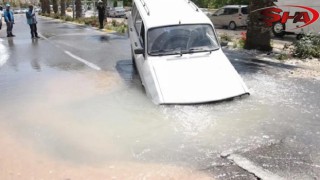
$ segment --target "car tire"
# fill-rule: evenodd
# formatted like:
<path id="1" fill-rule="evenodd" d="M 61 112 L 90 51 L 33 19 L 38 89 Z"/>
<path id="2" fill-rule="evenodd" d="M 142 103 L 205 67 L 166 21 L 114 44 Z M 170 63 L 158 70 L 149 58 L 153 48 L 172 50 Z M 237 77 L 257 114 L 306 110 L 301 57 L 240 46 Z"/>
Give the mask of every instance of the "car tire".
<path id="1" fill-rule="evenodd" d="M 272 31 L 275 37 L 279 37 L 282 38 L 285 34 L 285 24 L 279 23 L 281 22 L 277 22 L 275 23 L 274 23 L 272 27 Z"/>
<path id="2" fill-rule="evenodd" d="M 232 20 L 229 24 L 228 29 L 233 30 L 235 30 L 237 27 L 235 22 L 233 21 Z"/>

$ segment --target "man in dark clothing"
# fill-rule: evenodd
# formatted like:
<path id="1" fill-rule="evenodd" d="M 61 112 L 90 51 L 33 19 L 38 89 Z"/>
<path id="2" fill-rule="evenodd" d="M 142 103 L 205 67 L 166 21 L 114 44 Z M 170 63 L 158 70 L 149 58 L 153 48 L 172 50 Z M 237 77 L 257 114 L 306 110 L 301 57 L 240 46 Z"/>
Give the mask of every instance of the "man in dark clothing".
<path id="1" fill-rule="evenodd" d="M 100 28 L 101 29 L 104 27 L 103 24 L 105 17 L 105 7 L 102 1 L 100 0 L 98 1 L 98 5 L 97 7 L 99 20 Z"/>

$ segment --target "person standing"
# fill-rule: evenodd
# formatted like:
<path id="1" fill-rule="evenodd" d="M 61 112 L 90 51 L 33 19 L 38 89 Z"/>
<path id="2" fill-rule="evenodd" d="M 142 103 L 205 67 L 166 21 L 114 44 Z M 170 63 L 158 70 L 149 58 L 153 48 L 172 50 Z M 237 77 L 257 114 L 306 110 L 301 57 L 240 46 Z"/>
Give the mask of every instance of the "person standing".
<path id="1" fill-rule="evenodd" d="M 102 1 L 100 0 L 98 2 L 97 11 L 98 9 L 98 15 L 100 27 L 98 28 L 102 29 L 104 27 L 103 24 L 105 17 L 105 7 Z"/>
<path id="2" fill-rule="evenodd" d="M 3 10 L 2 6 L 0 6 L 0 31 L 2 28 L 2 22 Z"/>
<path id="3" fill-rule="evenodd" d="M 10 4 L 8 4 L 10 3 L 6 4 L 6 10 L 4 12 L 4 17 L 7 27 L 7 37 L 13 37 L 16 36 L 12 34 L 12 32 L 14 21 L 14 17 L 13 13 L 10 9 Z"/>
<path id="4" fill-rule="evenodd" d="M 37 28 L 37 22 L 35 13 L 32 5 L 29 5 L 29 9 L 26 13 L 27 23 L 29 24 L 31 32 L 31 38 L 40 38 L 38 37 Z"/>

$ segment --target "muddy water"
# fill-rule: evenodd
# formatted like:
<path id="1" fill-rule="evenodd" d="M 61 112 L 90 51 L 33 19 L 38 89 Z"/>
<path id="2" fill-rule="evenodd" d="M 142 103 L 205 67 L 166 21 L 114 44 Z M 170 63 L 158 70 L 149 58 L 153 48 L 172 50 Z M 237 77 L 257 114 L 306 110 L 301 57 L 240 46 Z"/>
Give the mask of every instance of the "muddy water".
<path id="1" fill-rule="evenodd" d="M 24 176 L 33 179 L 89 179 L 150 179 L 209 179 L 219 176 L 205 173 L 200 170 L 212 165 L 221 152 L 230 151 L 245 151 L 274 141 L 294 133 L 299 133 L 299 128 L 292 124 L 300 125 L 298 117 L 303 117 L 308 122 L 315 118 L 319 107 L 315 104 L 309 104 L 305 102 L 303 93 L 312 94 L 311 90 L 295 85 L 295 81 L 289 81 L 284 77 L 266 75 L 262 68 L 254 76 L 249 73 L 241 73 L 252 93 L 251 96 L 226 102 L 198 105 L 176 106 L 156 106 L 146 97 L 138 78 L 134 73 L 130 64 L 125 62 L 119 63 L 114 71 L 96 71 L 86 68 L 73 69 L 68 66 L 61 68 L 36 60 L 26 63 L 21 63 L 17 66 L 9 63 L 0 68 L 0 142 L 1 146 L 0 161 L 0 179 L 19 179 Z"/>

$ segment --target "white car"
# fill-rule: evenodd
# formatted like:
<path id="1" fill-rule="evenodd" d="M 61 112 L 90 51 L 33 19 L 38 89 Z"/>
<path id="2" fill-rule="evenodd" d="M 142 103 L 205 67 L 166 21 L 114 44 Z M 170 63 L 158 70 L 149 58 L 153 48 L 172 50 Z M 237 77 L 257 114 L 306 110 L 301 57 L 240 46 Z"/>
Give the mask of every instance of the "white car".
<path id="1" fill-rule="evenodd" d="M 219 9 L 213 14 L 211 16 L 211 20 L 215 26 L 220 26 L 227 27 L 232 30 L 234 30 L 238 27 L 242 27 L 247 26 L 248 10 L 248 6 L 246 5 L 228 5 Z"/>
<path id="2" fill-rule="evenodd" d="M 110 8 L 107 13 L 109 15 L 107 16 L 114 17 L 124 17 L 126 16 L 125 11 L 126 10 L 122 7 L 113 7 L 115 8 Z"/>
<path id="3" fill-rule="evenodd" d="M 132 51 L 133 63 L 137 70 L 147 94 L 155 104 L 180 104 L 201 103 L 222 100 L 250 93 L 248 89 L 239 75 L 221 49 L 216 34 L 215 30 L 209 18 L 199 10 L 197 6 L 190 1 L 184 0 L 163 0 L 159 1 L 149 0 L 134 0 L 131 15 L 128 19 L 128 25 Z M 179 7 L 179 14 L 176 13 L 176 7 Z"/>

